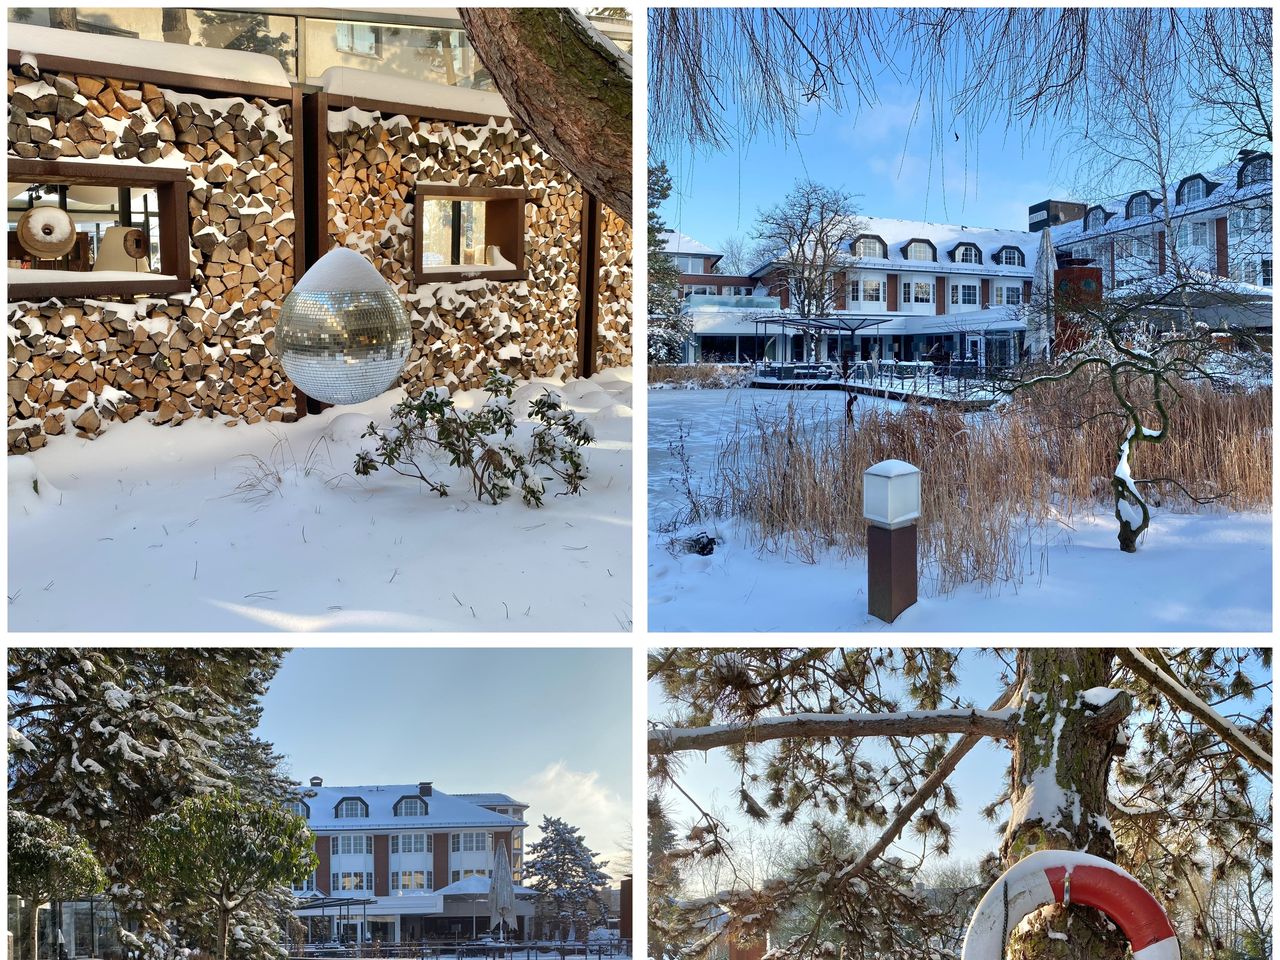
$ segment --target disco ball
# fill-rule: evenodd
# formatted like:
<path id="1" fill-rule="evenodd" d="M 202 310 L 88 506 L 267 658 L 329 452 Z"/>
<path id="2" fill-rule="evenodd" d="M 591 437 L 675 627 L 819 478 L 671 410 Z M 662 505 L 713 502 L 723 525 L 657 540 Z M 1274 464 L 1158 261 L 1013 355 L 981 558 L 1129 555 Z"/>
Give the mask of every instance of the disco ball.
<path id="1" fill-rule="evenodd" d="M 326 254 L 312 266 L 285 299 L 275 330 L 275 350 L 289 379 L 308 396 L 328 404 L 356 404 L 380 395 L 394 384 L 408 356 L 413 337 L 407 313 L 397 294 L 360 253 L 339 247 Z"/>

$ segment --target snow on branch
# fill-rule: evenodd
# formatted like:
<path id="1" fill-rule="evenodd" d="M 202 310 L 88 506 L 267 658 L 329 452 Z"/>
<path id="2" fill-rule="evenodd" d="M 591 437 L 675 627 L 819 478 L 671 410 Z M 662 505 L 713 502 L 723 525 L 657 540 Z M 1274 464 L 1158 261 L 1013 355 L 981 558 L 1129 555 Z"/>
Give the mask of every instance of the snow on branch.
<path id="1" fill-rule="evenodd" d="M 653 728 L 649 733 L 648 748 L 649 754 L 663 754 L 687 751 L 703 751 L 726 746 L 795 738 L 856 738 L 877 736 L 908 737 L 956 733 L 1002 738 L 1012 736 L 1018 716 L 1017 709 L 1008 708 L 997 710 L 962 709 L 958 710 L 912 711 L 876 714 L 858 713 L 800 713 L 745 722 L 694 728 Z"/>
<path id="2" fill-rule="evenodd" d="M 1270 750 L 1257 743 L 1238 727 L 1177 680 L 1169 669 L 1162 666 L 1163 659 L 1156 651 L 1144 652 L 1134 648 L 1121 648 L 1118 652 L 1119 659 L 1138 676 L 1145 680 L 1167 697 L 1179 708 L 1191 714 L 1220 736 L 1225 744 L 1251 766 L 1271 777 L 1273 764 Z"/>

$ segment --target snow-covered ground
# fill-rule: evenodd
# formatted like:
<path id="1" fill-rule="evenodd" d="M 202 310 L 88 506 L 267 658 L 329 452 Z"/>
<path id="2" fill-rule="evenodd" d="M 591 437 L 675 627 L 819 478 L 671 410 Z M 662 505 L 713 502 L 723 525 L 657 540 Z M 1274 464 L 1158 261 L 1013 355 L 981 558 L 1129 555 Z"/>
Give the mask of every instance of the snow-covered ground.
<path id="1" fill-rule="evenodd" d="M 550 385 L 591 422 L 598 442 L 586 449 L 590 472 L 582 496 L 547 496 L 541 509 L 528 508 L 516 497 L 496 507 L 474 501 L 469 483 L 443 462 L 438 466 L 452 493 L 442 500 L 420 482 L 383 470 L 364 479 L 352 475 L 353 457 L 369 420 L 382 421 L 403 392 L 396 390 L 358 406 L 331 409 L 293 424 L 226 425 L 225 421 L 193 420 L 172 429 L 138 421 L 113 425 L 93 442 L 62 436 L 32 455 L 9 458 L 9 630 L 369 630 L 614 631 L 631 628 L 631 371 L 626 368 L 559 385 L 535 381 L 518 386 L 514 400 L 526 402 Z M 253 467 L 252 455 L 280 469 L 283 482 L 236 491 Z M 484 393 L 473 391 L 455 396 L 459 408 L 483 402 Z"/>
<path id="2" fill-rule="evenodd" d="M 816 564 L 758 550 L 748 528 L 733 520 L 699 526 L 722 541 L 711 556 L 671 555 L 666 548 L 669 536 L 656 528 L 681 505 L 673 481 L 680 469 L 667 447 L 684 422 L 688 434 L 684 445 L 697 477 L 709 475 L 721 436 L 751 407 L 784 409 L 788 402 L 812 403 L 816 414 L 843 415 L 844 395 L 832 392 L 799 393 L 738 390 L 657 390 L 649 393 L 649 624 L 654 631 L 835 631 L 892 629 L 910 631 L 1100 631 L 1269 630 L 1271 626 L 1271 514 L 1157 513 L 1136 555 L 1123 554 L 1117 547 L 1114 519 L 1104 507 L 1046 535 L 1046 546 L 1030 551 L 1024 582 L 993 587 L 975 584 L 943 596 L 924 596 L 890 626 L 867 615 L 865 558 L 845 559 L 833 552 Z"/>

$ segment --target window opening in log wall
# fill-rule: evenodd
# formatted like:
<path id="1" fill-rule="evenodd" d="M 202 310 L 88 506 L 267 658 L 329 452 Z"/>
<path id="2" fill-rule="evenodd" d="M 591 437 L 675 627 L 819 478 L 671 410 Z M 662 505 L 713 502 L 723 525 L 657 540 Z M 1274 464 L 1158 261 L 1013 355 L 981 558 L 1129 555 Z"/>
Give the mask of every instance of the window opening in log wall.
<path id="1" fill-rule="evenodd" d="M 414 197 L 415 275 L 417 283 L 448 282 L 480 277 L 496 280 L 515 280 L 528 279 L 524 267 L 525 193 L 520 187 L 468 188 L 419 185 Z"/>

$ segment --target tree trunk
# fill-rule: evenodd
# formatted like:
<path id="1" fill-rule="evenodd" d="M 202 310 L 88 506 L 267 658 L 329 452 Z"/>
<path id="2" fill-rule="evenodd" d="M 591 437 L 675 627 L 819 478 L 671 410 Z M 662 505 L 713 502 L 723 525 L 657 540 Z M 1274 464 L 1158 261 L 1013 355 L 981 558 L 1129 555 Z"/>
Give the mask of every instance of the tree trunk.
<path id="1" fill-rule="evenodd" d="M 1116 728 L 1103 732 L 1087 724 L 1088 714 L 1077 699 L 1080 692 L 1110 683 L 1111 651 L 1097 648 L 1036 648 L 1019 651 L 1019 681 L 1026 684 L 1022 707 L 1022 721 L 1015 736 L 1011 795 L 1013 810 L 1001 852 L 1007 867 L 1039 849 L 1075 850 L 1114 860 L 1117 851 L 1106 823 L 1108 783 L 1116 740 Z M 1009 939 L 1008 960 L 1124 960 L 1127 942 L 1100 911 L 1081 906 L 1052 906 L 1031 915 Z"/>
<path id="2" fill-rule="evenodd" d="M 222 960 L 227 960 L 228 950 L 228 934 L 230 918 L 230 913 L 223 909 L 219 908 L 218 918 L 219 955 Z"/>
<path id="3" fill-rule="evenodd" d="M 30 901 L 29 920 L 29 939 L 28 941 L 30 950 L 29 960 L 38 960 L 38 916 L 39 900 L 32 898 Z"/>
<path id="4" fill-rule="evenodd" d="M 162 8 L 162 35 L 165 42 L 184 44 L 190 44 L 191 32 L 187 18 L 188 14 L 186 9 L 180 8 Z"/>
<path id="5" fill-rule="evenodd" d="M 627 222 L 632 223 L 632 82 L 629 68 L 569 11 L 556 9 L 465 7 L 458 9 L 469 40 L 515 116 L 541 146 L 591 192 Z"/>

